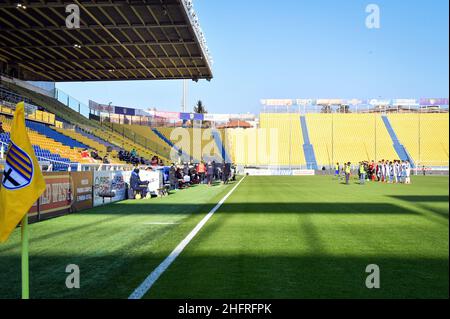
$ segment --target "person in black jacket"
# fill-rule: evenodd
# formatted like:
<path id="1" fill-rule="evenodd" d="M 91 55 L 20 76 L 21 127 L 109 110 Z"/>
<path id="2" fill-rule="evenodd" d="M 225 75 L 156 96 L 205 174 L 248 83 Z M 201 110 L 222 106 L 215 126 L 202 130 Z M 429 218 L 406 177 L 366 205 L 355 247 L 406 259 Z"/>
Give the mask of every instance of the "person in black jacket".
<path id="1" fill-rule="evenodd" d="M 207 180 L 208 186 L 212 186 L 213 178 L 214 180 L 215 168 L 215 164 L 214 160 L 211 164 L 211 162 L 208 163 L 207 168 Z"/>
<path id="2" fill-rule="evenodd" d="M 222 181 L 225 184 L 227 184 L 229 180 L 231 171 L 231 164 L 224 161 L 223 164 Z"/>
<path id="3" fill-rule="evenodd" d="M 177 189 L 178 187 L 178 185 L 176 175 L 176 168 L 174 163 L 172 163 L 172 164 L 169 171 L 169 182 L 172 190 Z"/>
<path id="4" fill-rule="evenodd" d="M 130 187 L 133 191 L 134 192 L 139 192 L 143 199 L 146 195 L 147 191 L 149 182 L 147 181 L 141 181 L 139 174 L 139 169 L 136 168 L 132 173 L 130 179 Z"/>

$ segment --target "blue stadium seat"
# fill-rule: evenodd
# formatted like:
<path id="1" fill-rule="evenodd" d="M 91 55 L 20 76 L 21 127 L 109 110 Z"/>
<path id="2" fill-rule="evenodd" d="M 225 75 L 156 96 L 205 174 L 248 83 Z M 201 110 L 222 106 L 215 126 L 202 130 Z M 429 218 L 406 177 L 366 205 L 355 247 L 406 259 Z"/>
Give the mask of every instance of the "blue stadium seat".
<path id="1" fill-rule="evenodd" d="M 48 126 L 44 124 L 31 121 L 27 120 L 26 123 L 27 127 L 28 127 L 33 130 L 52 139 L 72 148 L 89 148 L 88 146 L 73 139 L 56 131 L 52 129 Z"/>
<path id="2" fill-rule="evenodd" d="M 53 163 L 53 171 L 68 171 L 69 164 L 72 171 L 76 171 L 79 165 L 75 164 L 70 164 L 71 163 L 70 159 L 61 157 L 60 154 L 55 154 L 50 152 L 49 150 L 43 149 L 38 145 L 32 145 L 33 149 L 38 160 L 43 160 L 43 161 L 47 160 L 51 162 L 54 161 L 58 161 Z M 8 144 L 10 140 L 10 136 L 9 131 L 8 133 L 0 134 L 0 140 L 5 143 Z M 4 151 L 7 152 L 7 146 Z"/>

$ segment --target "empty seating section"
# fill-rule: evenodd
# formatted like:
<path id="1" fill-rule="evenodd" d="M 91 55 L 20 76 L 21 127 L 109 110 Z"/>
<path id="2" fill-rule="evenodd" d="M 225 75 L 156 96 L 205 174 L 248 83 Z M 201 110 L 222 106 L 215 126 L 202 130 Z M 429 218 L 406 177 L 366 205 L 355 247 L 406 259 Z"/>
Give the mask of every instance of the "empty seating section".
<path id="1" fill-rule="evenodd" d="M 127 127 L 131 130 L 136 134 L 145 138 L 149 140 L 154 144 L 157 149 L 158 153 L 162 155 L 164 154 L 167 159 L 170 155 L 170 146 L 166 143 L 159 137 L 155 134 L 149 126 L 139 125 L 128 125 Z"/>
<path id="2" fill-rule="evenodd" d="M 165 138 L 175 145 L 175 148 L 171 151 L 176 153 L 177 149 L 182 151 L 184 155 L 182 160 L 187 161 L 196 161 L 204 160 L 206 161 L 211 160 L 222 161 L 222 151 L 217 144 L 214 138 L 212 129 L 175 128 L 161 127 L 157 128 L 157 131 L 161 133 Z M 215 131 L 220 135 L 220 139 L 224 141 L 224 130 L 217 130 Z"/>
<path id="3" fill-rule="evenodd" d="M 68 147 L 56 141 L 27 128 L 29 137 L 35 151 L 35 153 L 39 160 L 46 161 L 50 161 L 53 165 L 53 170 L 67 170 L 69 163 L 86 162 L 81 157 L 79 150 Z M 11 119 L 0 115 L 0 121 L 3 122 L 3 128 L 5 129 L 6 133 L 0 135 L 1 142 L 8 144 L 10 140 Z M 72 165 L 72 169 L 76 169 L 76 165 Z"/>
<path id="4" fill-rule="evenodd" d="M 238 128 L 236 129 L 226 129 L 226 139 L 227 149 L 233 162 L 240 165 L 251 165 L 272 166 L 289 165 L 289 154 L 282 154 L 281 152 L 286 151 L 280 147 L 279 143 L 282 142 L 279 135 L 279 130 L 275 128 L 271 129 L 261 128 L 257 129 L 253 128 L 249 129 Z M 302 145 L 298 146 L 301 150 L 299 151 L 303 153 Z M 294 164 L 297 166 L 301 166 L 303 164 Z"/>
<path id="5" fill-rule="evenodd" d="M 308 127 L 308 130 L 310 142 L 313 146 L 315 152 L 316 160 L 318 166 L 329 165 L 333 162 L 332 155 L 332 131 L 331 126 L 332 122 L 330 114 L 308 114 L 305 116 Z"/>
<path id="6" fill-rule="evenodd" d="M 96 150 L 99 156 L 103 157 L 107 154 L 109 160 L 112 164 L 116 163 L 120 163 L 120 160 L 118 158 L 118 152 L 116 149 L 112 149 L 109 153 L 106 145 L 98 140 L 100 139 L 96 138 L 88 137 L 78 132 L 77 130 L 71 129 L 55 128 L 56 131 L 69 137 L 80 142 L 89 147 L 89 149 Z"/>
<path id="7" fill-rule="evenodd" d="M 52 129 L 48 126 L 44 124 L 30 121 L 27 121 L 27 127 L 28 127 L 35 131 L 39 132 L 39 133 L 57 141 L 64 145 L 68 146 L 72 148 L 88 148 L 88 146 L 73 139 Z"/>
<path id="8" fill-rule="evenodd" d="M 269 139 L 270 135 L 277 131 L 278 135 L 278 141 L 277 145 L 272 145 L 272 142 L 268 143 L 272 148 L 275 147 L 274 151 L 278 150 L 278 165 L 285 166 L 302 166 L 306 165 L 306 162 L 303 150 L 303 146 L 304 142 L 301 127 L 299 114 L 266 114 L 264 113 L 260 115 L 260 128 L 266 131 L 267 139 Z M 275 129 L 275 131 L 270 131 L 270 129 Z M 260 134 L 264 132 L 259 132 Z"/>
<path id="9" fill-rule="evenodd" d="M 163 161 L 167 163 L 169 159 L 156 153 L 126 137 L 119 134 L 119 133 L 106 128 L 102 129 L 92 128 L 93 134 L 124 150 L 130 151 L 133 149 L 137 150 L 138 155 L 143 157 L 149 159 L 156 155 L 160 157 Z"/>
<path id="10" fill-rule="evenodd" d="M 51 113 L 43 111 L 37 110 L 35 112 L 28 114 L 27 115 L 27 119 L 41 122 L 53 125 L 55 124 L 55 115 Z"/>
<path id="11" fill-rule="evenodd" d="M 97 150 L 99 153 L 106 154 L 107 150 L 106 146 L 98 142 L 99 141 L 92 140 L 82 135 L 76 131 L 75 130 L 59 128 L 55 128 L 54 130 L 74 140 L 76 140 L 89 148 Z"/>
<path id="12" fill-rule="evenodd" d="M 12 115 L 14 111 L 13 109 L 0 103 L 0 114 L 3 114 Z"/>
<path id="13" fill-rule="evenodd" d="M 97 136 L 90 132 L 92 130 L 86 131 L 86 129 L 82 129 L 78 127 L 76 127 L 75 130 L 75 132 L 89 139 L 105 146 L 105 147 L 109 147 L 117 152 L 121 150 L 121 148 Z"/>
<path id="14" fill-rule="evenodd" d="M 311 144 L 313 145 L 319 166 L 327 166 L 332 165 L 337 162 L 341 163 L 349 161 L 355 163 L 364 160 L 395 159 L 399 158 L 393 147 L 393 143 L 385 126 L 379 114 L 307 114 L 306 118 L 308 125 Z"/>
<path id="15" fill-rule="evenodd" d="M 399 140 L 405 147 L 408 152 L 413 159 L 417 166 L 449 166 L 449 113 L 445 114 L 392 114 L 388 115 L 391 124 Z"/>

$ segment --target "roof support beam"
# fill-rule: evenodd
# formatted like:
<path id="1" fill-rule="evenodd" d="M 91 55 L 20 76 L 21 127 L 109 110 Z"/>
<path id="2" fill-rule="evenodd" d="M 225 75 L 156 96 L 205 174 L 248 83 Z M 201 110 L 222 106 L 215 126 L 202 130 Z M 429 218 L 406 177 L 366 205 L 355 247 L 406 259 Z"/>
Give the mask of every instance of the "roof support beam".
<path id="1" fill-rule="evenodd" d="M 168 45 L 172 45 L 195 44 L 195 41 L 180 41 L 182 42 L 174 41 L 159 41 L 157 42 L 132 42 L 110 43 L 93 43 L 79 44 L 83 47 L 90 47 L 94 48 L 101 47 L 118 47 L 127 46 L 131 47 L 136 46 L 153 46 Z M 31 49 L 38 48 L 45 48 L 43 49 L 52 48 L 56 48 L 56 49 L 65 47 L 70 48 L 74 48 L 74 45 L 63 44 L 57 45 L 51 45 L 43 46 L 38 44 L 36 45 L 32 45 L 16 46 L 18 47 L 4 45 L 0 46 L 0 49 L 7 49 L 14 48 L 18 49 L 27 48 Z"/>
<path id="2" fill-rule="evenodd" d="M 189 27 L 184 23 L 175 23 L 173 24 L 166 24 L 156 25 L 158 24 L 150 25 L 141 25 L 143 24 L 135 25 L 112 25 L 110 24 L 101 26 L 97 25 L 82 25 L 76 30 L 101 30 L 105 29 L 126 30 L 130 30 L 134 29 L 138 30 L 143 29 L 143 30 L 156 29 L 165 29 Z M 23 31 L 27 32 L 38 31 L 51 31 L 68 30 L 66 25 L 54 26 L 25 27 L 9 28 L 4 28 L 0 27 L 0 32 L 12 32 Z"/>

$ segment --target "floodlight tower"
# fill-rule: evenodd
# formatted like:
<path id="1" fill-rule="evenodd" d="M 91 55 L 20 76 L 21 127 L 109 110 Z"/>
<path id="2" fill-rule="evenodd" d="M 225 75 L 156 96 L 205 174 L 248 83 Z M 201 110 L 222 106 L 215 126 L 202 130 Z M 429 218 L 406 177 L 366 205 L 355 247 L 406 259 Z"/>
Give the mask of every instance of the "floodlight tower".
<path id="1" fill-rule="evenodd" d="M 183 80 L 183 92 L 182 101 L 181 112 L 186 113 L 186 106 L 187 98 L 188 84 L 188 80 Z"/>

